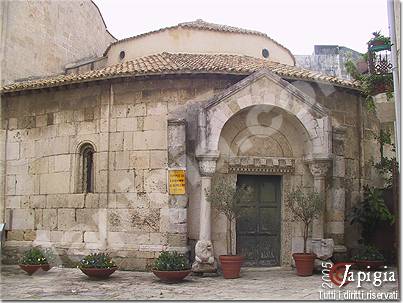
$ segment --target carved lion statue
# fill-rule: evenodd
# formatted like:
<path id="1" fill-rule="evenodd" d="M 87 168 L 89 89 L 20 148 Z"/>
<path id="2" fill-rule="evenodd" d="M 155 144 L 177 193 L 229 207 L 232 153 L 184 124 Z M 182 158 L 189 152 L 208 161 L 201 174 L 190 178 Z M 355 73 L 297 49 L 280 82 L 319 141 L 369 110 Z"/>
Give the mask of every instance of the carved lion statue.
<path id="1" fill-rule="evenodd" d="M 213 247 L 211 241 L 203 240 L 199 240 L 201 241 L 198 241 L 195 247 L 195 260 L 200 263 L 202 263 L 213 264 L 214 262 Z"/>
<path id="2" fill-rule="evenodd" d="M 334 250 L 334 243 L 333 239 L 329 238 L 330 239 L 312 239 L 312 251 L 316 254 L 318 259 L 325 260 L 326 260 L 332 257 Z"/>

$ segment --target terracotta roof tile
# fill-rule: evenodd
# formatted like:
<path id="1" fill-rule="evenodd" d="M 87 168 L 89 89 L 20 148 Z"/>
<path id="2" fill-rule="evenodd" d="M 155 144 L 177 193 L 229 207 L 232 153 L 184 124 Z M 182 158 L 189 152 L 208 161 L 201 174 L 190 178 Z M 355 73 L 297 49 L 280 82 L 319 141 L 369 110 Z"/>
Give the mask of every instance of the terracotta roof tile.
<path id="1" fill-rule="evenodd" d="M 207 22 L 201 19 L 197 19 L 196 21 L 186 22 L 180 23 L 176 25 L 168 27 L 163 28 L 134 36 L 115 41 L 108 46 L 104 53 L 105 57 L 111 47 L 112 46 L 121 42 L 127 41 L 163 31 L 182 27 L 183 28 L 191 28 L 195 29 L 208 30 L 222 32 L 238 33 L 261 36 L 268 38 L 276 44 L 286 49 L 293 59 L 295 65 L 295 59 L 293 55 L 290 50 L 283 45 L 268 36 L 264 33 L 258 31 L 245 29 L 240 28 L 226 25 L 222 25 L 209 22 Z"/>
<path id="2" fill-rule="evenodd" d="M 359 90 L 360 86 L 359 82 L 334 77 L 289 65 L 287 65 L 247 56 L 216 54 L 183 54 L 162 53 L 151 55 L 100 69 L 78 74 L 61 75 L 48 78 L 12 83 L 1 88 L 1 93 L 59 86 L 76 83 L 108 79 L 122 77 L 130 77 L 146 75 L 197 73 L 215 73 L 248 75 L 260 69 L 265 68 L 286 79 L 304 80 L 309 81 L 322 82 L 335 85 Z"/>
<path id="3" fill-rule="evenodd" d="M 201 19 L 197 19 L 196 21 L 186 22 L 180 23 L 176 26 L 181 27 L 196 28 L 217 31 L 221 31 L 228 32 L 241 33 L 257 35 L 263 36 L 267 37 L 267 35 L 263 33 L 257 31 L 244 29 L 236 27 L 225 25 L 223 25 L 207 22 Z"/>

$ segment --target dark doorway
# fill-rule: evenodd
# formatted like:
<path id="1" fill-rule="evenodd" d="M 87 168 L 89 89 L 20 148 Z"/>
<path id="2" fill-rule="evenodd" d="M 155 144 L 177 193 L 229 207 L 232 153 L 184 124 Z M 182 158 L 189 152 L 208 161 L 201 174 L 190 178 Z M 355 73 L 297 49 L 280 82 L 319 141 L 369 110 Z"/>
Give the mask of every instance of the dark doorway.
<path id="1" fill-rule="evenodd" d="M 241 255 L 245 256 L 245 266 L 280 266 L 280 242 L 281 220 L 281 176 L 238 175 L 237 186 L 249 186 L 252 190 L 252 194 L 240 202 L 244 211 L 242 216 L 238 219 L 236 224 L 237 246 L 237 253 Z"/>

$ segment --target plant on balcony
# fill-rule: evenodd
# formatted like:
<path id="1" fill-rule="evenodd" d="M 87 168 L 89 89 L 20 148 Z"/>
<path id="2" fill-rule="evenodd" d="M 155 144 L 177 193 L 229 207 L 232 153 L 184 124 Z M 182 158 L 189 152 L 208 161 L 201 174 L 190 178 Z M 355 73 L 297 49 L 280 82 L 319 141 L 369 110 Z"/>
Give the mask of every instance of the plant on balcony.
<path id="1" fill-rule="evenodd" d="M 367 62 L 370 69 L 370 73 L 361 73 L 356 63 L 351 60 L 352 59 L 346 61 L 345 66 L 347 71 L 353 78 L 361 83 L 362 88 L 362 92 L 365 97 L 367 108 L 370 112 L 375 112 L 375 104 L 372 96 L 382 93 L 386 93 L 387 100 L 390 100 L 393 96 L 393 75 L 385 71 L 389 68 L 386 62 L 381 62 L 387 66 L 382 65 L 382 68 L 379 70 L 374 67 L 374 63 L 375 53 L 384 50 L 390 49 L 390 38 L 383 36 L 379 31 L 373 33 L 373 37 L 367 42 L 368 46 L 368 52 L 364 54 L 362 59 Z M 383 60 L 387 60 L 385 57 Z"/>
<path id="2" fill-rule="evenodd" d="M 367 42 L 369 48 L 370 47 L 384 45 L 389 46 L 390 48 L 391 40 L 390 42 L 390 37 L 386 37 L 379 32 L 381 31 L 377 31 L 372 33 L 373 37 Z"/>
<path id="3" fill-rule="evenodd" d="M 373 99 L 373 95 L 385 92 L 388 100 L 393 99 L 393 76 L 390 74 L 364 74 L 360 73 L 355 63 L 351 60 L 347 60 L 345 64 L 347 72 L 356 80 L 361 82 L 362 92 L 365 97 L 366 105 L 368 110 L 375 113 L 375 104 Z"/>
<path id="4" fill-rule="evenodd" d="M 240 201 L 247 198 L 250 194 L 250 188 L 246 187 L 240 187 L 230 183 L 228 178 L 221 177 L 216 177 L 212 183 L 211 191 L 206 191 L 207 200 L 211 205 L 211 206 L 226 217 L 228 225 L 227 250 L 227 255 L 223 255 L 219 256 L 224 278 L 238 278 L 240 275 L 240 269 L 244 260 L 243 256 L 236 255 L 236 252 L 234 251 L 232 237 L 234 233 L 234 228 L 236 220 L 242 215 L 243 209 L 240 205 Z"/>
<path id="5" fill-rule="evenodd" d="M 323 203 L 323 200 L 320 194 L 314 191 L 310 191 L 304 192 L 300 186 L 298 188 L 286 194 L 286 202 L 293 216 L 294 221 L 301 222 L 303 225 L 303 253 L 294 253 L 293 257 L 295 261 L 298 275 L 303 276 L 310 276 L 313 272 L 314 262 L 316 255 L 312 253 L 307 253 L 307 243 L 309 228 L 314 219 L 318 218 L 321 213 Z"/>
<path id="6" fill-rule="evenodd" d="M 369 74 L 364 76 L 362 80 L 362 84 L 364 92 L 368 95 L 374 95 L 385 92 L 387 94 L 387 98 L 390 99 L 393 97 L 393 78 L 392 74 Z"/>
<path id="7" fill-rule="evenodd" d="M 50 267 L 48 261 L 46 257 L 41 249 L 37 247 L 33 247 L 26 251 L 22 257 L 19 263 L 20 268 L 27 272 L 29 276 L 30 275 L 31 275 L 39 269 L 45 270 L 46 271 L 50 269 Z"/>
<path id="8" fill-rule="evenodd" d="M 115 263 L 107 253 L 93 253 L 86 256 L 79 262 L 78 268 L 85 274 L 90 277 L 99 278 L 108 278 L 112 273 L 116 271 L 117 267 Z"/>
<path id="9" fill-rule="evenodd" d="M 169 283 L 176 283 L 182 281 L 191 271 L 189 262 L 187 258 L 183 255 L 175 251 L 171 252 L 167 251 L 162 251 L 154 263 L 153 272 L 161 281 Z"/>

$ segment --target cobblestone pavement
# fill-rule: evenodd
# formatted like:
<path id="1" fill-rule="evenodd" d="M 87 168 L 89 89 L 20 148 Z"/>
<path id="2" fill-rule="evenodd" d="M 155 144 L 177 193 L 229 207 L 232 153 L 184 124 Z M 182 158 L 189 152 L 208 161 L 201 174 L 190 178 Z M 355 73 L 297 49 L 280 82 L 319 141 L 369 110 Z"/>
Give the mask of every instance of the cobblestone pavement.
<path id="1" fill-rule="evenodd" d="M 36 300 L 40 299 L 49 300 L 176 300 L 229 300 L 233 299 L 244 300 L 248 299 L 265 300 L 320 300 L 319 294 L 322 289 L 322 276 L 318 274 L 310 277 L 298 277 L 293 270 L 281 268 L 259 269 L 248 268 L 242 269 L 242 278 L 227 281 L 221 277 L 204 277 L 190 276 L 183 282 L 179 284 L 164 284 L 160 282 L 149 272 L 116 271 L 108 280 L 92 280 L 86 277 L 80 270 L 72 268 L 53 268 L 47 272 L 39 271 L 32 276 L 26 274 L 16 266 L 1 266 L 1 298 L 5 300 Z M 377 288 L 378 292 L 392 292 L 397 291 L 397 283 L 387 282 L 381 288 Z M 344 292 L 357 290 L 356 283 L 352 283 L 343 288 Z M 364 284 L 362 288 L 367 292 L 376 288 L 369 282 Z"/>

